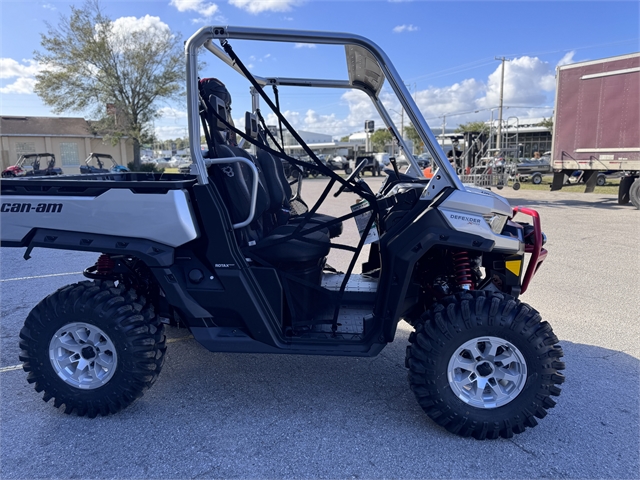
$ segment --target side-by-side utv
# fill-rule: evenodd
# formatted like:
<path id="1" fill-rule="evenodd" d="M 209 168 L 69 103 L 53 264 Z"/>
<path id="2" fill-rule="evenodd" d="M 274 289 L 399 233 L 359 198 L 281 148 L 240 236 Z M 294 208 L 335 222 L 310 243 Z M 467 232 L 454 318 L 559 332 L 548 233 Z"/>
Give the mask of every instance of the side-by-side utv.
<path id="1" fill-rule="evenodd" d="M 116 173 L 8 180 L 2 181 L 1 246 L 26 248 L 26 259 L 35 247 L 97 252 L 98 260 L 84 272 L 88 280 L 61 288 L 44 299 L 31 311 L 20 334 L 21 358 L 30 383 L 57 407 L 91 417 L 118 412 L 143 394 L 156 381 L 166 355 L 164 324 L 174 320 L 185 326 L 204 347 L 214 352 L 292 354 L 372 357 L 394 340 L 401 319 L 413 327 L 406 353 L 409 385 L 428 417 L 451 432 L 480 439 L 509 437 L 537 424 L 555 404 L 563 379 L 563 353 L 556 336 L 537 311 L 519 300 L 547 254 L 537 212 L 523 207 L 512 208 L 506 200 L 490 191 L 465 187 L 453 170 L 387 55 L 372 41 L 352 34 L 232 27 L 205 27 L 186 42 L 188 117 L 193 166 L 190 174 Z M 321 162 L 279 110 L 277 95 L 288 87 L 356 89 L 368 95 L 410 165 L 402 173 L 393 159 L 381 188 L 374 192 L 359 174 L 366 164 L 362 161 L 346 179 Z M 233 49 L 234 40 L 268 41 L 336 45 L 344 47 L 347 70 L 344 80 L 253 76 Z M 207 50 L 249 82 L 252 110 L 245 114 L 245 125 L 237 129 L 230 114 L 231 98 L 223 82 L 198 76 L 198 53 Z M 419 166 L 380 100 L 384 84 L 397 97 L 433 159 L 434 177 L 423 179 Z M 279 134 L 266 127 L 261 103 L 271 110 L 314 162 L 303 162 L 286 154 Z M 314 205 L 303 202 L 300 169 L 312 169 L 329 178 L 326 187 Z M 346 198 L 343 217 L 318 213 L 329 194 Z M 326 265 L 327 254 L 334 248 L 351 252 L 352 260 L 339 271 Z M 340 244 L 344 221 L 355 221 L 361 236 L 356 244 Z M 358 270 L 355 263 L 363 249 L 369 255 Z M 201 132 L 205 135 L 209 151 L 200 153 Z M 275 101 L 265 92 L 274 89 Z"/>

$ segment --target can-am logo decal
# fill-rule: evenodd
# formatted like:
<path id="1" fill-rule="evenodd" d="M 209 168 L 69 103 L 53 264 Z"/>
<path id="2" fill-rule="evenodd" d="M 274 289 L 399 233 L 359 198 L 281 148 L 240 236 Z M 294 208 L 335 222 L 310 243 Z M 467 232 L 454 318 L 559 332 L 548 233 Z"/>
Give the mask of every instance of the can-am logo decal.
<path id="1" fill-rule="evenodd" d="M 462 216 L 463 215 L 450 214 L 450 218 L 456 220 L 466 221 L 469 224 L 473 224 L 480 225 L 482 224 L 481 219 L 472 217 Z"/>
<path id="2" fill-rule="evenodd" d="M 40 213 L 60 213 L 63 207 L 63 203 L 41 203 L 37 204 L 25 203 L 3 203 L 0 209 L 1 213 L 27 213 L 31 212 Z"/>

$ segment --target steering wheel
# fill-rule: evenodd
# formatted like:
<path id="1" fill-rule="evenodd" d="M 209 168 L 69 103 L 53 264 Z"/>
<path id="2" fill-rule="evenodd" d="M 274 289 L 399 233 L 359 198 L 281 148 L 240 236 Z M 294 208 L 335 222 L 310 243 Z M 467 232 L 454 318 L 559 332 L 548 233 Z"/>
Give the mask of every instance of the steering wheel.
<path id="1" fill-rule="evenodd" d="M 357 165 L 353 171 L 347 178 L 345 181 L 346 183 L 344 184 L 334 193 L 334 197 L 338 197 L 342 193 L 347 190 L 348 186 L 347 184 L 353 181 L 358 175 L 361 170 L 365 167 L 367 163 L 367 159 L 365 158 Z"/>

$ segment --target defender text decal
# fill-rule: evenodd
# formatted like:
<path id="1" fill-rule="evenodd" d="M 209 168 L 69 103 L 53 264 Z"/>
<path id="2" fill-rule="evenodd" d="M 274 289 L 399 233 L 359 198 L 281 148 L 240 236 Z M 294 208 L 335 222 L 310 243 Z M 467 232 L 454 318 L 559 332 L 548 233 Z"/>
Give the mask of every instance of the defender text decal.
<path id="1" fill-rule="evenodd" d="M 469 223 L 470 224 L 480 224 L 482 223 L 480 219 L 478 218 L 463 216 L 462 215 L 450 214 L 450 218 L 452 219 L 465 221 Z"/>

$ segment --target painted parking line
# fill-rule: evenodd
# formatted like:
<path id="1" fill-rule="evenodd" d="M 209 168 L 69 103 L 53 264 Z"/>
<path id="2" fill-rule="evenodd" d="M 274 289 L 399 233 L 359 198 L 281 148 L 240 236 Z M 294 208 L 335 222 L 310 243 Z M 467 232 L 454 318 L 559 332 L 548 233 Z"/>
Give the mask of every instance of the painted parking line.
<path id="1" fill-rule="evenodd" d="M 53 277 L 61 276 L 76 275 L 84 273 L 82 272 L 68 272 L 66 273 L 62 273 L 42 275 L 37 276 L 21 277 L 5 279 L 0 279 L 0 282 L 16 281 L 34 279 Z"/>
<path id="2" fill-rule="evenodd" d="M 8 366 L 0 368 L 0 373 L 4 373 L 6 372 L 13 371 L 22 370 L 22 364 L 18 365 Z M 189 335 L 184 337 L 167 339 L 166 342 L 168 344 L 186 340 L 193 339 L 193 336 Z"/>
<path id="3" fill-rule="evenodd" d="M 20 370 L 22 369 L 22 365 L 15 365 L 13 366 L 9 366 L 0 368 L 0 373 L 8 372 L 9 371 Z"/>

